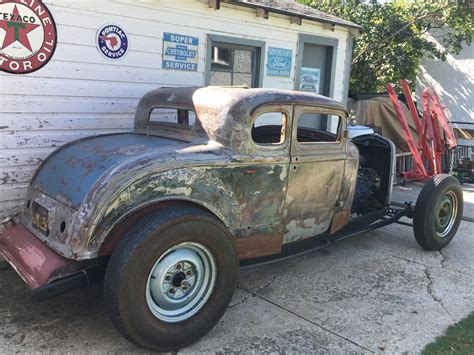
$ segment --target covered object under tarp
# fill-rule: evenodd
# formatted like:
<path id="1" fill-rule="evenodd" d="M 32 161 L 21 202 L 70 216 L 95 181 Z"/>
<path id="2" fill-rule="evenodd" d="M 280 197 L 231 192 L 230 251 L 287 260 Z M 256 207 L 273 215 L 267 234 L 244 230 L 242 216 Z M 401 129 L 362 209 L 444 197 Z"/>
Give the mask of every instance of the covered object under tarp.
<path id="1" fill-rule="evenodd" d="M 397 118 L 393 104 L 387 95 L 367 96 L 361 94 L 361 97 L 355 96 L 358 99 L 350 98 L 348 101 L 348 109 L 351 114 L 351 118 L 355 119 L 357 124 L 371 127 L 375 133 L 380 134 L 389 139 L 394 143 L 397 153 L 410 153 L 408 145 L 402 131 L 401 126 Z M 418 144 L 418 138 L 417 131 L 409 110 L 405 103 L 401 102 L 400 103 L 415 143 Z"/>

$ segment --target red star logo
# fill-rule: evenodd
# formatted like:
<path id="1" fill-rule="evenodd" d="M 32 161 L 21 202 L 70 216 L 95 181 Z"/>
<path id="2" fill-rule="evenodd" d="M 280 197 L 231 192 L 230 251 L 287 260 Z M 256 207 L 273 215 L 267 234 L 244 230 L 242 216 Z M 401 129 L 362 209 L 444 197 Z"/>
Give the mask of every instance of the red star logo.
<path id="1" fill-rule="evenodd" d="M 9 20 L 0 20 L 0 28 L 4 29 L 6 33 L 3 43 L 0 47 L 0 49 L 3 49 L 17 41 L 20 43 L 31 52 L 32 52 L 31 46 L 27 34 L 35 29 L 41 25 L 26 23 L 22 21 L 20 16 L 16 4 L 12 14 L 13 19 Z"/>

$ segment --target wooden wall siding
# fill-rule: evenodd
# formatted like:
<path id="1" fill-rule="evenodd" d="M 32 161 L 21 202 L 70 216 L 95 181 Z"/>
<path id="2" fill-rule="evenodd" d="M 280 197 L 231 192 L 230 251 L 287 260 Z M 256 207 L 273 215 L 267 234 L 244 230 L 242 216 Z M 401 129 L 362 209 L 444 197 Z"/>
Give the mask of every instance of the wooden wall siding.
<path id="1" fill-rule="evenodd" d="M 313 22 L 303 20 L 302 26 L 290 23 L 289 17 L 270 13 L 268 20 L 256 17 L 255 10 L 222 3 L 219 11 L 209 8 L 207 0 L 185 1 L 157 0 L 139 1 L 45 1 L 55 19 L 58 31 L 58 44 L 52 60 L 42 69 L 27 75 L 13 75 L 0 72 L 0 219 L 18 213 L 21 209 L 28 184 L 38 164 L 50 153 L 62 144 L 87 135 L 130 130 L 133 126 L 133 114 L 139 98 L 148 91 L 160 86 L 203 85 L 205 81 L 205 63 L 207 34 L 248 38 L 267 42 L 266 46 L 286 48 L 293 50 L 293 66 L 290 78 L 264 76 L 263 86 L 293 89 L 298 33 L 339 38 L 334 97 L 338 100 L 342 100 L 347 33 L 345 29 L 336 27 L 335 31 L 330 31 Z M 197 72 L 161 70 L 162 40 L 163 31 L 199 37 L 199 60 Z M 111 61 L 103 57 L 95 47 L 96 33 L 99 27 L 106 23 L 117 23 L 125 29 L 129 37 L 129 51 L 120 61 Z"/>

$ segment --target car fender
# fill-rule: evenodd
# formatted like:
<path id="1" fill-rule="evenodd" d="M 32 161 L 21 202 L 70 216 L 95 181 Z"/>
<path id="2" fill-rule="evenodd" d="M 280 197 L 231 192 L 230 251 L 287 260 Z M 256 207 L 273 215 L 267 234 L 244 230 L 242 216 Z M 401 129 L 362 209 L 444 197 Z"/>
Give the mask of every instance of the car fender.
<path id="1" fill-rule="evenodd" d="M 198 205 L 209 211 L 220 219 L 224 225 L 230 229 L 236 228 L 228 217 L 238 215 L 238 205 L 229 184 L 216 174 L 214 169 L 204 166 L 200 166 L 193 166 L 176 168 L 142 176 L 132 180 L 111 193 L 110 188 L 99 195 L 94 196 L 95 204 L 89 200 L 84 204 L 75 221 L 75 240 L 70 240 L 70 245 L 74 246 L 75 258 L 79 260 L 81 259 L 97 257 L 101 246 L 114 228 L 136 212 L 149 206 L 171 201 L 181 201 Z M 88 210 L 87 206 L 94 205 L 94 208 Z"/>

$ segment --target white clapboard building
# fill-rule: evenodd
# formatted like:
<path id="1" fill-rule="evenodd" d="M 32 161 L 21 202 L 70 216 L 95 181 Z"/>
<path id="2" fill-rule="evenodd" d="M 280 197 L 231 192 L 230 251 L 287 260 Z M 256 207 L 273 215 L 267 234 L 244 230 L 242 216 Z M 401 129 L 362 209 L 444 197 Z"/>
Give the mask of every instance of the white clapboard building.
<path id="1" fill-rule="evenodd" d="M 140 97 L 150 89 L 166 86 L 241 85 L 314 91 L 345 102 L 347 96 L 353 37 L 360 30 L 357 25 L 317 11 L 289 0 L 179 0 L 101 1 L 44 0 L 43 4 L 50 12 L 46 14 L 35 0 L 10 1 L 2 0 L 0 4 L 0 135 L 0 218 L 19 213 L 30 180 L 39 163 L 56 148 L 72 140 L 92 134 L 132 130 L 135 107 Z M 31 58 L 36 50 L 33 43 L 39 43 L 35 59 L 21 62 L 15 55 Z M 51 22 L 55 22 L 56 38 L 52 32 Z"/>

